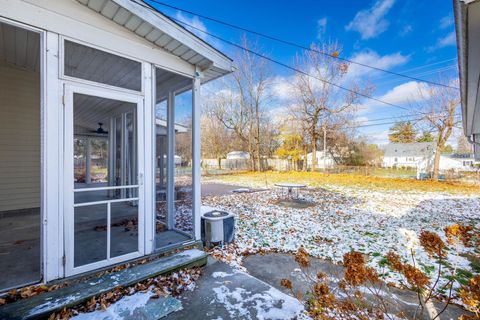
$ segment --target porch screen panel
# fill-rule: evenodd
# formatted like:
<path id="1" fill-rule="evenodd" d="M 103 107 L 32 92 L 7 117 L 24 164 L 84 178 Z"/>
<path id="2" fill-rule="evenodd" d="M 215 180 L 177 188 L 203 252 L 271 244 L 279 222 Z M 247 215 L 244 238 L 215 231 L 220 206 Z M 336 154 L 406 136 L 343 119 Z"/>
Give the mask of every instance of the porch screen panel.
<path id="1" fill-rule="evenodd" d="M 155 73 L 156 91 L 155 126 L 155 144 L 156 152 L 155 156 L 156 170 L 156 200 L 155 205 L 156 209 L 155 222 L 156 228 L 155 239 L 157 249 L 162 249 L 184 243 L 192 240 L 193 230 L 192 201 L 192 147 L 191 142 L 192 110 L 191 91 L 187 91 L 192 82 L 191 79 L 157 68 Z"/>
<path id="2" fill-rule="evenodd" d="M 93 205 L 74 208 L 74 240 L 75 244 L 74 249 L 74 265 L 75 267 L 101 261 L 107 258 L 107 204 L 102 204 L 100 205 Z"/>
<path id="3" fill-rule="evenodd" d="M 189 234 L 193 234 L 193 208 L 192 157 L 192 93 L 191 90 L 175 96 L 175 111 L 174 109 L 176 131 L 175 129 L 175 177 L 174 181 L 175 187 L 175 227 L 182 232 Z"/>
<path id="4" fill-rule="evenodd" d="M 118 87 L 138 91 L 142 91 L 142 70 L 140 62 L 129 59 L 87 46 L 67 40 L 64 40 L 64 75 Z"/>
<path id="5" fill-rule="evenodd" d="M 167 229 L 167 220 L 168 212 L 167 199 L 168 177 L 167 162 L 168 164 L 168 145 L 167 114 L 167 101 L 163 101 L 158 103 L 155 110 L 155 128 L 156 134 L 155 138 L 156 154 L 155 160 L 156 166 L 156 212 L 155 223 L 157 234 Z"/>
<path id="6" fill-rule="evenodd" d="M 0 22 L 0 291 L 40 281 L 41 277 L 41 245 L 41 90 L 41 38 L 39 34 L 7 23 Z"/>

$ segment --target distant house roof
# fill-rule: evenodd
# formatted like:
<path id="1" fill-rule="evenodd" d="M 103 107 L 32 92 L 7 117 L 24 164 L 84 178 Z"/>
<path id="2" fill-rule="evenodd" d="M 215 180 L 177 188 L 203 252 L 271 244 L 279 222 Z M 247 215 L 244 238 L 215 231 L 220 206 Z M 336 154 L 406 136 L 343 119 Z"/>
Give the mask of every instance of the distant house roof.
<path id="1" fill-rule="evenodd" d="M 463 160 L 472 160 L 474 159 L 474 155 L 472 154 L 459 154 L 453 153 L 455 154 L 442 154 L 443 157 L 447 157 L 452 159 Z"/>
<path id="2" fill-rule="evenodd" d="M 248 159 L 250 158 L 250 154 L 248 152 L 242 151 L 232 151 L 227 154 L 227 159 Z"/>
<path id="3" fill-rule="evenodd" d="M 435 148 L 435 142 L 415 142 L 413 143 L 391 143 L 386 146 L 384 157 L 403 157 L 424 156 L 433 155 Z"/>

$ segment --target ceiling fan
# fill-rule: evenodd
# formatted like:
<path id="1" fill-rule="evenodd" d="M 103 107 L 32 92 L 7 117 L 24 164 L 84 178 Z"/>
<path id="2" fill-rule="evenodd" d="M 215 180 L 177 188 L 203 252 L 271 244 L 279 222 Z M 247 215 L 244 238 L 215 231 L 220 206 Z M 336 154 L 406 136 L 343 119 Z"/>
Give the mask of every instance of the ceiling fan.
<path id="1" fill-rule="evenodd" d="M 104 124 L 100 122 L 98 123 L 99 127 L 97 130 L 91 131 L 92 133 L 101 134 L 99 135 L 104 135 L 108 134 L 108 131 L 105 131 L 102 127 L 103 125 Z"/>

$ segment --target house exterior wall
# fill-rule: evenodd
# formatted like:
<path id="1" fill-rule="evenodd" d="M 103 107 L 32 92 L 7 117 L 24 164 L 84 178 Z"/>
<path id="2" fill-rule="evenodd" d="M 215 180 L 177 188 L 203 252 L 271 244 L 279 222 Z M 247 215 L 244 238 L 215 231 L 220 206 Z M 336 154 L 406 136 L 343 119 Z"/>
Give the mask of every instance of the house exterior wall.
<path id="1" fill-rule="evenodd" d="M 425 158 L 423 157 L 388 157 L 388 156 L 383 158 L 383 167 L 391 168 L 392 167 L 417 167 L 419 161 L 420 161 Z"/>
<path id="2" fill-rule="evenodd" d="M 40 78 L 38 72 L 20 70 L 0 63 L 0 174 L 0 212 L 40 207 L 40 112 L 41 108 L 40 101 Z"/>
<path id="3" fill-rule="evenodd" d="M 317 164 L 316 168 L 319 169 L 331 168 L 335 165 L 335 161 L 331 155 L 327 153 L 326 158 L 324 155 L 323 151 L 317 151 L 316 154 L 316 158 Z M 308 153 L 307 156 L 307 167 L 311 168 L 312 164 L 312 153 Z"/>

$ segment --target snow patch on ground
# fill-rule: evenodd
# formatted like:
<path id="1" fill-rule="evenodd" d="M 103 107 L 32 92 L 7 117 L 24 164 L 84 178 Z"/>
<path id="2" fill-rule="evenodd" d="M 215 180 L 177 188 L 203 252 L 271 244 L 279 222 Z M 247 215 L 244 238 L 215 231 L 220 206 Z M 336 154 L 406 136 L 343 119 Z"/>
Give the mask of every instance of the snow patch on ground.
<path id="1" fill-rule="evenodd" d="M 110 306 L 104 311 L 98 310 L 88 313 L 82 313 L 72 318 L 72 319 L 79 320 L 121 320 L 125 318 L 125 316 L 133 316 L 133 312 L 137 309 L 145 306 L 149 300 L 155 293 L 148 291 L 146 292 L 138 292 L 130 296 L 126 296 Z"/>
<path id="2" fill-rule="evenodd" d="M 303 304 L 298 300 L 288 295 L 265 283 L 264 284 L 268 289 L 260 293 L 253 293 L 243 288 L 239 287 L 232 289 L 223 284 L 212 289 L 215 294 L 215 299 L 225 307 L 232 319 L 242 318 L 243 319 L 292 319 L 301 316 L 303 320 L 310 318 L 305 315 L 305 310 Z M 224 278 L 232 276 L 236 273 L 249 277 L 253 276 L 240 271 L 234 271 L 233 274 L 222 272 L 215 272 L 211 275 L 215 278 L 220 277 Z"/>
<path id="3" fill-rule="evenodd" d="M 229 289 L 226 285 L 222 285 L 213 289 L 218 302 L 224 305 L 232 318 L 257 319 L 291 319 L 303 313 L 304 309 L 303 305 L 296 299 L 287 295 L 272 287 L 268 290 L 261 293 L 254 294 L 242 288 Z M 251 313 L 255 310 L 256 314 Z"/>

